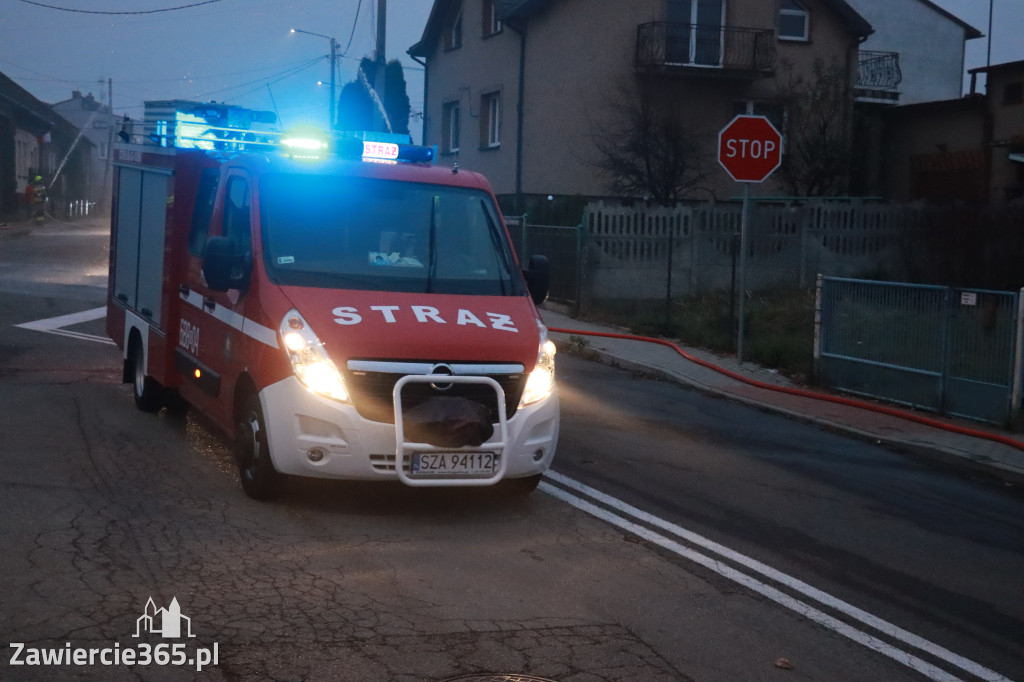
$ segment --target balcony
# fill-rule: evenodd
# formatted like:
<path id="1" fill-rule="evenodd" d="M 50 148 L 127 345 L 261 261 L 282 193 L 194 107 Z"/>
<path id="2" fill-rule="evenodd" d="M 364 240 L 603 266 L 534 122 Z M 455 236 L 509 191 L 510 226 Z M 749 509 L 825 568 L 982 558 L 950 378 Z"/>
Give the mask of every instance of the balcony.
<path id="1" fill-rule="evenodd" d="M 710 25 L 700 25 L 660 22 L 638 25 L 636 51 L 636 70 L 645 73 L 673 73 L 682 75 L 755 79 L 771 75 L 775 66 L 775 39 L 773 30 Z"/>
<path id="2" fill-rule="evenodd" d="M 858 100 L 878 101 L 895 103 L 899 98 L 898 87 L 902 79 L 899 63 L 899 53 L 878 51 L 860 51 L 858 57 L 858 78 L 855 90 L 855 95 Z"/>

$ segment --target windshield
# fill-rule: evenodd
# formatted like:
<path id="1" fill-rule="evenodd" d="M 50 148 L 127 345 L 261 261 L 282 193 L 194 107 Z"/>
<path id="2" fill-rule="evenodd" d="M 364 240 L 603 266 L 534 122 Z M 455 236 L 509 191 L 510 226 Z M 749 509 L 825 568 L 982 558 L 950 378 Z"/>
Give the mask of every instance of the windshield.
<path id="1" fill-rule="evenodd" d="M 305 286 L 412 292 L 484 295 L 520 295 L 526 293 L 514 268 L 510 248 L 489 195 L 479 190 L 348 176 L 269 174 L 262 177 L 259 195 L 264 256 L 270 278 L 277 284 Z"/>

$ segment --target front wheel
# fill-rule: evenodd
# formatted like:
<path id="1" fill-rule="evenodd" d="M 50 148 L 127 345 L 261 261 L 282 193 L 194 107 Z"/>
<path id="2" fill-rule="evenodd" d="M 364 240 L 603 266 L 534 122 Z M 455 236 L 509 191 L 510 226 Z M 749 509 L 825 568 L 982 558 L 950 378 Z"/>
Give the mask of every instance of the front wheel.
<path id="1" fill-rule="evenodd" d="M 280 493 L 283 485 L 283 477 L 274 467 L 270 458 L 264 417 L 258 396 L 250 395 L 246 400 L 237 421 L 235 441 L 236 456 L 243 490 L 251 498 L 261 500 L 272 499 Z"/>
<path id="2" fill-rule="evenodd" d="M 499 486 L 506 494 L 518 496 L 521 495 L 527 495 L 533 492 L 539 484 L 542 478 L 542 474 L 518 478 L 505 479 L 500 482 Z"/>

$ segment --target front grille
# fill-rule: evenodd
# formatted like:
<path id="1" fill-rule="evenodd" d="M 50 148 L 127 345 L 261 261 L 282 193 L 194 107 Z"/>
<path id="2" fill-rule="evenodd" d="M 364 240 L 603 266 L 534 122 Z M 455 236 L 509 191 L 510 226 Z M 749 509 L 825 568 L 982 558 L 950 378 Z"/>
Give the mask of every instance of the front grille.
<path id="1" fill-rule="evenodd" d="M 351 360 L 348 364 L 344 377 L 356 409 L 363 418 L 373 421 L 394 424 L 393 392 L 395 384 L 403 377 L 412 374 L 430 374 L 439 363 L 419 363 Z M 438 375 L 437 384 L 415 382 L 406 384 L 402 391 L 403 411 L 408 410 L 433 397 L 462 397 L 484 405 L 488 410 L 491 423 L 499 422 L 497 397 L 492 387 L 481 383 L 450 383 L 444 388 L 444 375 Z M 525 375 L 521 365 L 509 364 L 485 364 L 461 365 L 457 363 L 445 363 L 455 375 L 484 376 L 494 379 L 504 391 L 506 404 L 506 419 L 511 419 L 516 412 L 525 384 Z"/>
<path id="2" fill-rule="evenodd" d="M 370 459 L 371 465 L 376 472 L 391 473 L 396 472 L 396 456 L 393 452 L 392 454 L 371 454 Z M 408 473 L 411 467 L 411 457 L 406 457 L 403 469 Z"/>

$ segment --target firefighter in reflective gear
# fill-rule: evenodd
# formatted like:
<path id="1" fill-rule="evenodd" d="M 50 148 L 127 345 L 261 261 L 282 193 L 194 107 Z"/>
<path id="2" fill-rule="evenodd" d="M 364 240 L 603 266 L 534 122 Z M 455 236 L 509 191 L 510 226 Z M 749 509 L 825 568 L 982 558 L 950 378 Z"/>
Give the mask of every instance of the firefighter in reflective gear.
<path id="1" fill-rule="evenodd" d="M 44 221 L 46 196 L 46 188 L 42 176 L 36 175 L 31 186 L 32 190 L 31 195 L 31 204 L 30 208 L 35 222 L 40 224 Z M 28 189 L 25 195 L 29 195 Z"/>

